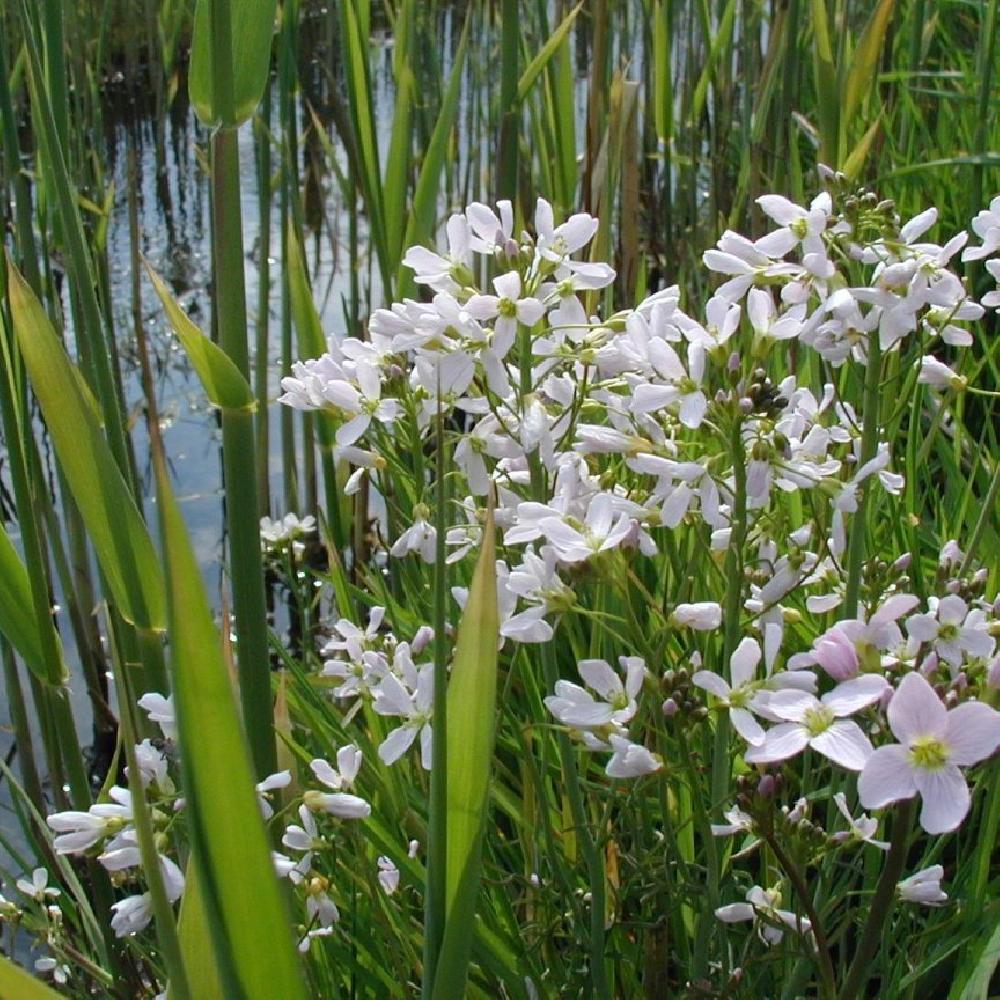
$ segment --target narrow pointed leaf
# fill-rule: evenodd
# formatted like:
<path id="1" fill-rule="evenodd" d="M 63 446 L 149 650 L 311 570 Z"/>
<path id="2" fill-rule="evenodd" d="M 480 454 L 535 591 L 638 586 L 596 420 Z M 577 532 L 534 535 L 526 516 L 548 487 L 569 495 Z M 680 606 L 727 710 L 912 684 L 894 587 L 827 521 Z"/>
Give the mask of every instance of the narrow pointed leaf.
<path id="1" fill-rule="evenodd" d="M 190 858 L 185 873 L 185 888 L 178 921 L 178 932 L 185 969 L 191 983 L 197 984 L 198 1000 L 225 1000 L 226 996 L 221 981 L 196 863 Z M 166 1000 L 174 1000 L 168 987 Z"/>
<path id="2" fill-rule="evenodd" d="M 165 284 L 152 268 L 147 266 L 148 273 L 167 314 L 169 321 L 196 371 L 211 403 L 223 409 L 249 409 L 255 407 L 255 398 L 252 389 L 236 365 L 222 349 L 202 333 L 181 308 Z"/>
<path id="3" fill-rule="evenodd" d="M 0 630 L 35 675 L 41 680 L 50 684 L 60 684 L 67 678 L 66 670 L 61 658 L 51 663 L 44 653 L 44 647 L 33 608 L 31 586 L 27 571 L 7 533 L 0 526 Z"/>
<path id="4" fill-rule="evenodd" d="M 569 11 L 525 69 L 518 80 L 517 89 L 517 99 L 519 103 L 525 100 L 536 80 L 561 45 L 573 24 L 582 6 L 582 0 L 573 9 Z"/>
<path id="5" fill-rule="evenodd" d="M 462 749 L 447 755 L 447 852 L 445 898 L 445 929 L 435 977 L 433 996 L 441 1000 L 463 996 L 474 930 L 476 906 L 480 886 L 482 837 L 486 819 L 493 757 L 497 666 L 498 620 L 493 512 L 490 508 L 484 528 L 483 542 L 465 609 L 459 625 L 455 655 L 447 692 L 447 746 Z"/>
<path id="6" fill-rule="evenodd" d="M 224 122 L 214 99 L 210 9 L 213 0 L 198 0 L 195 11 L 189 77 L 189 95 L 198 117 L 207 125 L 235 126 L 250 118 L 259 103 L 265 87 L 270 64 L 272 36 L 274 31 L 276 0 L 230 0 L 232 31 L 233 75 L 233 114 Z"/>
<path id="7" fill-rule="evenodd" d="M 117 608 L 128 621 L 143 629 L 162 629 L 166 623 L 165 595 L 161 570 L 150 536 L 95 417 L 95 408 L 42 307 L 19 273 L 8 260 L 9 293 L 14 329 L 35 396 L 39 403 L 58 457 L 84 521 Z"/>
<path id="8" fill-rule="evenodd" d="M 887 28 L 893 12 L 895 0 L 880 0 L 872 13 L 858 42 L 845 83 L 841 114 L 841 120 L 846 123 L 852 122 L 861 105 L 863 98 L 873 85 L 877 74 L 878 64 L 884 45 Z"/>
<path id="9" fill-rule="evenodd" d="M 189 824 L 198 881 L 225 996 L 247 1000 L 305 1000 L 288 915 L 271 861 L 269 844 L 256 799 L 253 773 L 228 674 L 198 566 L 183 520 L 160 461 L 157 470 L 162 538 L 167 574 L 171 667 Z"/>

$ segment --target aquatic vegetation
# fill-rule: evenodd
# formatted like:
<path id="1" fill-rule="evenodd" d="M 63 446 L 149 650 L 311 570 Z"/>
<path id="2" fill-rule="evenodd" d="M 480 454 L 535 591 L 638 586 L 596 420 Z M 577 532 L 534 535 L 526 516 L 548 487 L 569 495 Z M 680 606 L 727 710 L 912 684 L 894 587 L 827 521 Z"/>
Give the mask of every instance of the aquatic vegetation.
<path id="1" fill-rule="evenodd" d="M 81 213 L 84 174 L 67 126 L 58 4 L 8 13 L 24 57 L 0 91 L 8 154 L 19 75 L 30 95 L 36 193 L 0 269 L 3 433 L 18 534 L 1 538 L 0 643 L 18 760 L 0 763 L 16 820 L 4 825 L 0 918 L 11 946 L 0 962 L 0 994 L 79 997 L 544 996 L 908 996 L 918 988 L 962 999 L 987 995 L 997 963 L 994 911 L 1000 810 L 1000 543 L 994 338 L 1000 301 L 1000 201 L 986 202 L 986 134 L 970 162 L 977 202 L 959 190 L 929 208 L 905 168 L 869 183 L 878 137 L 912 151 L 923 123 L 915 108 L 898 135 L 877 67 L 903 25 L 919 51 L 930 29 L 884 0 L 858 26 L 813 4 L 808 24 L 816 91 L 809 153 L 784 130 L 767 179 L 747 152 L 725 224 L 722 144 L 711 161 L 713 193 L 676 227 L 674 158 L 703 114 L 736 127 L 743 112 L 726 104 L 737 4 L 725 2 L 706 28 L 708 59 L 674 99 L 672 51 L 695 6 L 645 3 L 635 23 L 655 84 L 640 128 L 638 85 L 610 69 L 611 4 L 530 10 L 516 4 L 450 13 L 446 59 L 430 75 L 424 43 L 432 17 L 405 0 L 389 10 L 395 102 L 387 131 L 374 113 L 371 8 L 350 1 L 323 12 L 342 81 L 331 131 L 316 114 L 302 134 L 293 93 L 308 11 L 232 0 L 198 0 L 188 87 L 207 134 L 213 258 L 212 339 L 153 267 L 141 268 L 132 194 L 133 294 L 146 280 L 219 424 L 227 531 L 220 602 L 209 599 L 197 536 L 185 522 L 141 311 L 134 310 L 149 477 L 127 412 L 102 246 Z M 327 326 L 303 227 L 298 140 L 320 145 L 349 214 L 351 258 L 338 326 Z M 456 183 L 455 126 L 488 83 L 473 56 L 480 23 L 500 44 L 491 187 Z M 263 241 L 255 359 L 249 349 L 239 126 L 252 118 L 261 213 L 279 191 L 280 265 Z M 638 241 L 639 132 L 652 129 L 657 143 L 647 176 L 668 242 Z M 593 59 L 579 168 L 570 42 Z M 85 754 L 70 695 L 83 685 L 111 746 Z M 280 373 L 268 379 L 270 265 L 280 266 Z M 799 4 L 761 22 L 797 56 Z M 767 38 L 761 93 L 791 109 Z M 68 296 L 55 292 L 48 240 L 67 256 Z M 746 106 L 745 135 L 759 142 L 772 108 Z M 279 490 L 272 489 L 269 409 L 277 410 Z M 992 51 L 997 5 L 983 5 L 983 25 Z M 270 135 L 270 87 L 276 89 L 281 136 Z M 165 4 L 159 31 L 184 24 Z M 433 78 L 436 100 L 420 104 L 419 86 Z"/>

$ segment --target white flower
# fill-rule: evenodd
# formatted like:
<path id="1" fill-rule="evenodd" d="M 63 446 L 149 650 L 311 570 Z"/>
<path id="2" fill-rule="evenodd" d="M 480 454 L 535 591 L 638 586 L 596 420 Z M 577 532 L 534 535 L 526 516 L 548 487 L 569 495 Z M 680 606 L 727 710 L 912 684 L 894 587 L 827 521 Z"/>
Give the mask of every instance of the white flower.
<path id="1" fill-rule="evenodd" d="M 622 726 L 632 719 L 637 710 L 636 697 L 642 686 L 646 671 L 645 663 L 640 657 L 623 657 L 619 659 L 625 674 L 624 684 L 621 676 L 604 660 L 594 659 L 580 661 L 578 671 L 590 691 L 568 680 L 558 680 L 555 685 L 555 694 L 545 698 L 545 706 L 562 724 L 578 729 L 597 729 L 607 725 Z M 600 696 L 595 698 L 591 691 Z"/>
<path id="2" fill-rule="evenodd" d="M 26 896 L 40 903 L 45 903 L 48 898 L 55 898 L 61 894 L 59 888 L 48 886 L 48 870 L 38 867 L 32 871 L 30 881 L 26 877 L 19 878 L 16 882 L 17 889 Z"/>
<path id="3" fill-rule="evenodd" d="M 119 832 L 132 821 L 132 807 L 130 791 L 113 785 L 108 796 L 114 801 L 94 804 L 87 812 L 73 810 L 56 813 L 47 817 L 46 823 L 57 835 L 54 839 L 53 845 L 58 854 L 74 854 L 83 852 L 105 838 Z"/>
<path id="4" fill-rule="evenodd" d="M 751 638 L 744 638 L 730 658 L 731 685 L 722 677 L 710 671 L 702 670 L 695 673 L 692 678 L 694 684 L 716 696 L 729 711 L 729 716 L 735 730 L 750 744 L 757 745 L 764 741 L 765 733 L 748 708 L 758 687 L 754 680 L 757 666 L 761 658 L 761 651 L 758 642 Z"/>
<path id="5" fill-rule="evenodd" d="M 655 772 L 661 769 L 663 765 L 661 758 L 644 747 L 629 740 L 625 737 L 612 733 L 609 737 L 609 742 L 614 752 L 606 767 L 605 772 L 609 777 L 621 779 L 637 777 Z"/>
<path id="6" fill-rule="evenodd" d="M 137 704 L 146 711 L 150 721 L 157 723 L 165 739 L 175 741 L 177 737 L 176 717 L 174 708 L 172 695 L 166 697 L 161 694 L 151 692 L 144 695 L 138 700 Z"/>
<path id="7" fill-rule="evenodd" d="M 401 558 L 411 552 L 417 552 L 425 563 L 434 563 L 436 558 L 436 541 L 437 535 L 436 528 L 426 520 L 427 514 L 415 511 L 415 522 L 404 531 L 390 549 L 390 555 Z"/>
<path id="8" fill-rule="evenodd" d="M 680 604 L 676 606 L 671 616 L 671 623 L 680 627 L 687 627 L 700 631 L 708 631 L 716 629 L 721 625 L 722 615 L 721 606 L 715 602 L 701 602 L 690 604 Z"/>
<path id="9" fill-rule="evenodd" d="M 433 664 L 428 663 L 422 666 L 417 673 L 415 689 L 410 692 L 396 675 L 391 673 L 384 678 L 375 691 L 374 710 L 381 715 L 401 717 L 405 720 L 403 724 L 389 733 L 378 749 L 379 758 L 386 764 L 393 764 L 407 751 L 419 733 L 420 738 L 422 767 L 430 771 L 432 760 L 431 756 L 432 734 L 431 720 L 433 703 Z"/>
<path id="10" fill-rule="evenodd" d="M 790 689 L 776 692 L 767 699 L 767 711 L 784 721 L 768 730 L 762 743 L 747 750 L 743 756 L 748 763 L 759 764 L 781 761 L 796 755 L 809 746 L 843 767 L 856 771 L 861 771 L 872 752 L 871 743 L 859 726 L 847 717 L 877 701 L 888 686 L 882 675 L 866 674 L 842 683 L 819 699 L 807 692 Z"/>
<path id="11" fill-rule="evenodd" d="M 344 819 L 366 818 L 371 812 L 370 805 L 363 799 L 346 791 L 352 787 L 362 762 L 362 753 L 353 743 L 338 749 L 336 769 L 324 759 L 312 759 L 310 766 L 316 778 L 333 791 L 329 793 L 312 790 L 306 791 L 302 799 L 311 810 L 324 812 Z"/>
<path id="12" fill-rule="evenodd" d="M 144 929 L 153 918 L 153 907 L 151 894 L 146 892 L 127 897 L 113 904 L 111 908 L 113 914 L 111 926 L 117 937 L 121 938 L 133 935 Z M 159 859 L 167 899 L 173 904 L 182 895 L 184 887 L 184 877 L 178 865 L 160 854 Z"/>
<path id="13" fill-rule="evenodd" d="M 630 520 L 623 512 L 615 518 L 614 499 L 609 493 L 599 493 L 591 499 L 583 525 L 576 527 L 559 517 L 544 517 L 538 524 L 559 559 L 564 562 L 581 562 L 597 554 L 620 546 L 630 532 Z"/>
<path id="14" fill-rule="evenodd" d="M 949 595 L 940 599 L 932 596 L 928 601 L 929 613 L 911 616 L 906 622 L 907 631 L 911 638 L 921 643 L 930 643 L 939 656 L 954 667 L 959 669 L 965 655 L 976 658 L 987 658 L 992 655 L 995 645 L 989 630 L 989 623 L 983 610 L 979 608 L 969 609 L 965 601 L 957 595 Z"/>
<path id="15" fill-rule="evenodd" d="M 396 891 L 398 887 L 400 878 L 400 873 L 398 869 L 391 859 L 384 855 L 378 857 L 377 861 L 378 869 L 378 881 L 384 892 L 388 895 L 393 895 Z"/>
<path id="16" fill-rule="evenodd" d="M 726 923 L 753 921 L 759 925 L 759 933 L 763 941 L 769 945 L 780 943 L 783 937 L 783 928 L 774 925 L 781 924 L 801 934 L 808 934 L 811 930 L 811 920 L 778 908 L 781 901 L 781 893 L 776 889 L 765 890 L 759 886 L 754 886 L 746 893 L 746 902 L 726 905 L 715 909 L 716 917 Z"/>
<path id="17" fill-rule="evenodd" d="M 962 261 L 977 260 L 989 256 L 1000 250 L 1000 195 L 993 198 L 988 209 L 982 209 L 972 221 L 971 226 L 976 235 L 983 241 L 982 245 L 966 247 L 962 255 Z"/>
<path id="18" fill-rule="evenodd" d="M 268 792 L 287 787 L 291 782 L 291 774 L 289 770 L 283 770 L 267 777 L 255 785 L 258 796 L 258 801 L 264 820 L 268 820 L 273 816 L 274 812 L 269 800 Z"/>
<path id="19" fill-rule="evenodd" d="M 918 383 L 930 385 L 936 389 L 961 391 L 967 387 L 967 379 L 954 372 L 950 367 L 931 356 L 923 356 L 919 362 Z"/>
<path id="20" fill-rule="evenodd" d="M 730 836 L 739 833 L 751 832 L 753 828 L 753 817 L 735 806 L 723 814 L 727 822 L 723 824 L 712 824 L 710 828 L 713 836 Z"/>
<path id="21" fill-rule="evenodd" d="M 902 901 L 934 907 L 942 906 L 948 899 L 947 893 L 941 889 L 940 882 L 944 874 L 943 867 L 939 864 L 934 864 L 897 883 L 897 891 Z"/>
<path id="22" fill-rule="evenodd" d="M 1000 744 L 1000 713 L 980 702 L 965 702 L 948 711 L 926 679 L 917 672 L 904 677 L 889 704 L 887 714 L 890 728 L 900 743 L 877 748 L 868 760 L 858 782 L 859 799 L 865 808 L 880 808 L 894 801 L 911 798 L 919 793 L 923 801 L 920 823 L 929 834 L 940 834 L 956 829 L 964 819 L 970 806 L 970 794 L 960 767 L 972 765 L 992 755 Z"/>
<path id="23" fill-rule="evenodd" d="M 837 792 L 834 796 L 834 801 L 838 809 L 847 821 L 849 825 L 849 830 L 834 834 L 834 839 L 840 841 L 853 840 L 871 844 L 882 850 L 888 850 L 890 845 L 886 842 L 873 839 L 878 827 L 878 821 L 863 813 L 858 819 L 854 819 L 847 805 L 846 795 L 842 792 Z"/>
<path id="24" fill-rule="evenodd" d="M 437 291 L 456 292 L 472 278 L 470 249 L 471 235 L 468 221 L 463 215 L 453 214 L 449 219 L 446 229 L 449 248 L 447 255 L 441 255 L 421 246 L 410 247 L 406 252 L 402 261 L 403 265 L 415 271 L 415 281 L 419 284 L 425 284 Z"/>

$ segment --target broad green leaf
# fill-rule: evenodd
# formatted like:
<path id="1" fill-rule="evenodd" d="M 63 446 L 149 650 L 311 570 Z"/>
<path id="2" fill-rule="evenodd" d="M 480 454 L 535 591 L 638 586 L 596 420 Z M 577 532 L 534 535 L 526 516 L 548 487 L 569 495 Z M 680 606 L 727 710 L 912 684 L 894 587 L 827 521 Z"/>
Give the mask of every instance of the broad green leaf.
<path id="1" fill-rule="evenodd" d="M 163 550 L 166 564 L 172 680 L 193 856 L 224 995 L 242 1000 L 301 1000 L 305 997 L 286 908 L 271 862 L 270 847 L 257 802 L 252 768 L 220 642 L 191 543 L 160 458 L 156 464 Z"/>
<path id="2" fill-rule="evenodd" d="M 161 278 L 147 264 L 147 270 L 172 326 L 198 375 L 211 403 L 223 409 L 251 409 L 256 405 L 252 389 L 236 365 L 222 349 L 203 334 L 180 307 Z"/>
<path id="3" fill-rule="evenodd" d="M 46 683 L 59 684 L 65 681 L 67 672 L 61 657 L 54 664 L 46 658 L 33 607 L 31 585 L 27 571 L 5 530 L 0 526 L 0 630 L 36 676 Z"/>
<path id="4" fill-rule="evenodd" d="M 517 89 L 517 100 L 520 104 L 526 99 L 535 81 L 563 42 L 582 6 L 582 0 L 575 7 L 569 11 L 525 69 L 518 80 Z"/>
<path id="5" fill-rule="evenodd" d="M 38 400 L 63 471 L 86 526 L 115 604 L 124 618 L 142 629 L 162 629 L 166 623 L 165 594 L 159 561 L 145 525 L 97 422 L 94 406 L 38 300 L 8 258 L 9 297 L 15 332 L 35 396 Z"/>
<path id="6" fill-rule="evenodd" d="M 408 247 L 418 243 L 428 244 L 433 240 L 440 178 L 444 163 L 446 148 L 455 122 L 471 18 L 467 16 L 456 52 L 450 77 L 430 141 L 427 147 L 414 195 L 412 212 L 408 221 L 404 246 Z M 409 292 L 413 285 L 411 272 L 400 265 L 397 283 L 400 298 Z"/>
<path id="7" fill-rule="evenodd" d="M 232 76 L 232 109 L 228 114 L 216 104 L 213 82 L 214 57 L 211 34 L 211 6 L 220 0 L 198 0 L 195 11 L 189 75 L 189 96 L 198 116 L 205 125 L 236 126 L 250 118 L 259 103 L 265 87 L 270 65 L 272 36 L 274 31 L 276 0 L 229 0 L 231 16 Z"/>
<path id="8" fill-rule="evenodd" d="M 185 889 L 182 899 L 178 923 L 178 931 L 185 970 L 190 982 L 197 985 L 197 1000 L 226 1000 L 213 947 L 197 866 L 190 858 L 185 873 Z M 166 1000 L 174 1000 L 169 987 Z"/>
<path id="9" fill-rule="evenodd" d="M 61 996 L 41 981 L 33 976 L 4 956 L 0 953 L 0 997 L 11 1000 L 62 1000 Z"/>
<path id="10" fill-rule="evenodd" d="M 490 776 L 493 764 L 498 632 L 494 524 L 491 504 L 483 531 L 483 542 L 464 611 L 459 626 L 454 660 L 447 691 L 447 745 L 450 749 L 447 759 L 447 849 L 445 891 L 445 929 L 434 982 L 433 997 L 444 1000 L 463 996 L 475 924 L 476 906 L 480 883 L 482 838 L 486 819 Z"/>
<path id="11" fill-rule="evenodd" d="M 881 0 L 874 9 L 858 43 L 844 85 L 844 91 L 841 109 L 841 121 L 845 123 L 852 122 L 861 105 L 865 93 L 871 89 L 877 74 L 878 64 L 883 48 L 887 29 L 894 7 L 894 0 Z"/>

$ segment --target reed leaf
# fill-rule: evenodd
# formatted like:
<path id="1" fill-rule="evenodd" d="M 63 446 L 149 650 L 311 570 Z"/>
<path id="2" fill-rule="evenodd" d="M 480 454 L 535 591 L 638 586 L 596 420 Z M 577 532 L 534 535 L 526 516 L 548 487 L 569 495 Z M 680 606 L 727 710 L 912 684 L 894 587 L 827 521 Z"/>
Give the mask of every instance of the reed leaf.
<path id="1" fill-rule="evenodd" d="M 35 395 L 39 402 L 58 457 L 92 541 L 99 562 L 120 614 L 141 629 L 162 629 L 166 623 L 165 598 L 162 574 L 150 536 L 99 426 L 95 412 L 96 406 L 70 361 L 41 304 L 8 258 L 9 295 L 14 328 Z"/>
<path id="2" fill-rule="evenodd" d="M 214 73 L 210 10 L 212 4 L 226 0 L 198 0 L 194 17 L 189 82 L 189 95 L 197 115 L 207 125 L 235 126 L 249 119 L 259 103 L 265 87 L 270 65 L 272 35 L 274 31 L 276 0 L 227 0 L 231 16 L 232 49 L 240 55 L 233 62 L 231 106 L 225 108 L 215 94 L 213 79 Z"/>
<path id="3" fill-rule="evenodd" d="M 0 630 L 36 676 L 45 683 L 56 685 L 64 683 L 68 674 L 57 644 L 58 659 L 54 661 L 45 654 L 45 644 L 39 632 L 38 623 L 32 611 L 32 598 L 31 583 L 28 573 L 6 531 L 0 526 Z"/>
<path id="4" fill-rule="evenodd" d="M 445 926 L 432 995 L 440 1000 L 463 996 L 474 931 L 477 900 L 480 886 L 482 838 L 486 819 L 493 754 L 499 628 L 496 583 L 494 522 L 491 504 L 483 531 L 483 540 L 467 603 L 459 625 L 454 661 L 448 686 L 447 747 L 462 749 L 447 755 L 447 792 L 445 904 Z"/>
<path id="5" fill-rule="evenodd" d="M 222 651 L 195 555 L 167 478 L 163 457 L 158 455 L 156 466 L 162 541 L 166 570 L 173 688 L 194 862 L 225 996 L 234 1000 L 305 1000 L 285 905 L 271 863 L 269 845 L 254 791 L 253 773 Z"/>
<path id="6" fill-rule="evenodd" d="M 894 8 L 895 0 L 879 0 L 858 42 L 844 84 L 843 98 L 841 104 L 841 123 L 851 123 L 860 109 L 864 97 L 874 84 L 877 74 L 878 64 L 883 48 L 887 30 Z"/>
<path id="7" fill-rule="evenodd" d="M 471 17 L 467 16 L 456 51 L 450 76 L 433 132 L 429 141 L 415 189 L 412 210 L 408 221 L 404 246 L 410 246 L 419 243 L 428 243 L 433 240 L 440 179 L 444 164 L 447 145 L 456 119 L 463 67 L 465 60 Z M 397 297 L 409 294 L 413 287 L 412 274 L 400 264 L 397 280 Z"/>
<path id="8" fill-rule="evenodd" d="M 60 995 L 45 984 L 28 973 L 9 959 L 0 954 L 0 997 L 22 1000 L 60 1000 Z"/>
<path id="9" fill-rule="evenodd" d="M 257 405 L 252 389 L 238 368 L 225 352 L 202 333 L 181 308 L 162 279 L 147 265 L 149 276 L 171 324 L 202 384 L 211 403 L 221 409 L 241 410 L 253 408 Z"/>
<path id="10" fill-rule="evenodd" d="M 523 102 L 529 94 L 537 79 L 563 43 L 583 5 L 583 0 L 581 0 L 574 8 L 568 12 L 537 53 L 528 64 L 518 79 L 516 98 L 519 103 Z"/>

